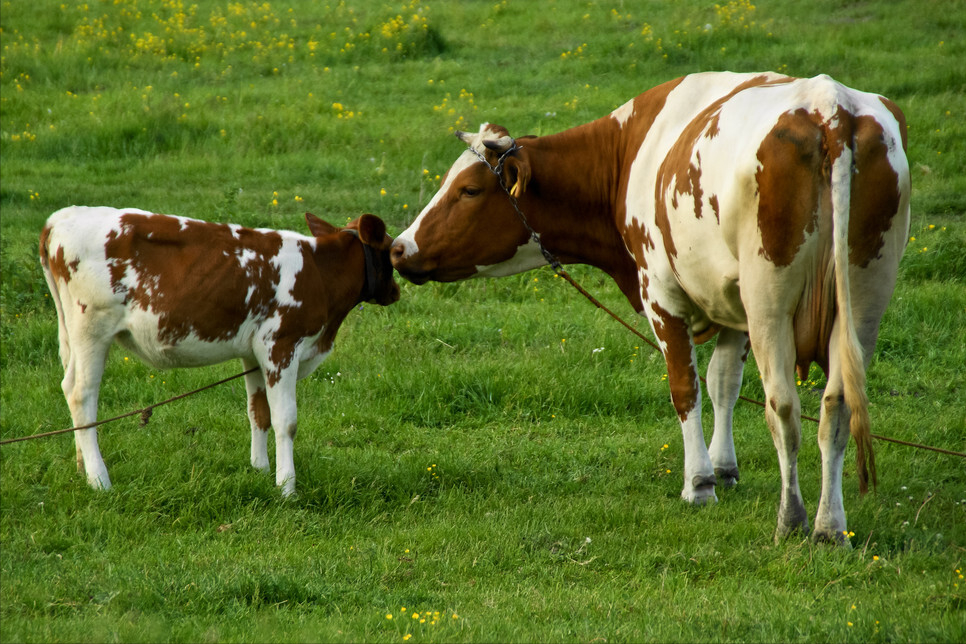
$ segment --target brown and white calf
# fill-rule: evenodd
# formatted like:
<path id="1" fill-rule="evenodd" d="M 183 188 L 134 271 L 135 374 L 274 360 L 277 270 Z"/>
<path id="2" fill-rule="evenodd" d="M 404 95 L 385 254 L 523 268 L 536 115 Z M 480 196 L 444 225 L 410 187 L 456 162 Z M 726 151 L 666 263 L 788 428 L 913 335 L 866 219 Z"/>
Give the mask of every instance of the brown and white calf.
<path id="1" fill-rule="evenodd" d="M 646 316 L 666 358 L 671 397 L 682 427 L 685 452 L 683 498 L 695 504 L 716 500 L 715 484 L 734 485 L 739 477 L 732 435 L 732 414 L 748 349 L 753 349 L 762 376 L 767 402 L 765 416 L 778 453 L 782 488 L 776 536 L 809 526 L 799 487 L 797 461 L 801 437 L 795 374 L 816 361 L 828 374 L 818 435 L 823 467 L 822 491 L 815 521 L 815 538 L 841 541 L 846 524 L 842 493 L 843 457 L 851 432 L 858 446 L 860 489 L 866 488 L 866 461 L 872 454 L 864 375 L 896 280 L 898 263 L 908 237 L 910 184 L 903 113 L 887 98 L 850 89 L 824 75 L 805 80 L 776 74 L 703 73 L 680 78 L 651 89 L 597 120 L 554 135 L 513 139 L 505 128 L 484 123 L 477 134 L 457 133 L 469 147 L 448 171 L 437 194 L 396 242 L 391 255 L 397 272 L 416 283 L 513 274 L 547 263 L 506 193 L 510 192 L 545 247 L 565 263 L 588 263 L 610 274 L 636 311 Z M 694 345 L 718 334 L 707 375 L 714 410 L 714 433 L 708 449 L 701 426 L 701 396 Z"/>
<path id="2" fill-rule="evenodd" d="M 358 302 L 369 301 L 388 306 L 400 298 L 388 256 L 392 242 L 381 219 L 367 214 L 339 229 L 308 213 L 306 218 L 312 237 L 286 231 L 254 229 L 128 209 L 73 206 L 52 213 L 40 236 L 40 260 L 58 313 L 60 354 L 65 371 L 62 386 L 75 427 L 96 422 L 99 388 L 109 349 L 115 341 L 156 368 L 204 366 L 240 357 L 245 369 L 259 367 L 245 378 L 252 437 L 251 462 L 256 469 L 268 472 L 267 433 L 274 426 L 276 442 L 276 481 L 286 496 L 295 490 L 293 442 L 296 431 L 296 381 L 310 374 L 330 352 L 337 332 L 346 315 Z M 84 465 L 90 486 L 107 489 L 112 485 L 98 446 L 96 428 L 75 431 L 78 467 Z"/>

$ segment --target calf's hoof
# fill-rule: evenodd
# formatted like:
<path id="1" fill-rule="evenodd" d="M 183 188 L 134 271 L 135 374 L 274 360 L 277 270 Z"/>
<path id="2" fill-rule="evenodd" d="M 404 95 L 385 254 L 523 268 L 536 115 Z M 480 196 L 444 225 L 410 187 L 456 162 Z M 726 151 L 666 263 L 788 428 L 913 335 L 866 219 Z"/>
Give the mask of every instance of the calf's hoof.
<path id="1" fill-rule="evenodd" d="M 97 490 L 110 490 L 112 486 L 110 479 L 106 471 L 99 474 L 88 474 L 87 481 L 91 488 Z"/>
<path id="2" fill-rule="evenodd" d="M 296 498 L 295 478 L 286 478 L 281 482 L 277 482 L 277 486 L 280 490 L 283 499 L 292 499 Z"/>

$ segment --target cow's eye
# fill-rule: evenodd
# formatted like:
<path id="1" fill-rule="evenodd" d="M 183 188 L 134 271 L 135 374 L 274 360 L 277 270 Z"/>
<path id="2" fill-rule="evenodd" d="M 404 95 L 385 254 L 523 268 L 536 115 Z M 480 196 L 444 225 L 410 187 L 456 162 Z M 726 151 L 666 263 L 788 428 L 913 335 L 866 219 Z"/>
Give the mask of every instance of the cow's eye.
<path id="1" fill-rule="evenodd" d="M 474 186 L 464 186 L 461 191 L 464 196 L 470 197 L 474 197 L 479 195 L 483 191 L 479 188 Z"/>

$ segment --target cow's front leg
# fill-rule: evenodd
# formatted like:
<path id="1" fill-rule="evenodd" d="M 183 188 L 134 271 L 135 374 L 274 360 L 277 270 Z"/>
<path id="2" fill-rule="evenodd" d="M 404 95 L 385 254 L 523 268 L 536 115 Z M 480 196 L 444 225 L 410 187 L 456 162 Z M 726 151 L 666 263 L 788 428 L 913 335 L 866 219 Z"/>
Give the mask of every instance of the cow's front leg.
<path id="1" fill-rule="evenodd" d="M 276 372 L 268 372 L 266 394 L 271 413 L 271 423 L 275 430 L 276 452 L 276 483 L 282 490 L 283 496 L 291 496 L 295 491 L 294 440 L 297 429 L 296 385 L 297 379 L 297 368 L 287 368 Z"/>
<path id="2" fill-rule="evenodd" d="M 737 485 L 739 473 L 733 439 L 733 410 L 740 391 L 744 364 L 750 349 L 749 337 L 746 332 L 723 328 L 719 334 L 713 355 L 709 364 L 707 380 L 708 390 L 714 409 L 714 431 L 709 450 L 710 456 L 718 484 L 728 487 Z"/>
<path id="3" fill-rule="evenodd" d="M 692 504 L 700 505 L 717 500 L 714 489 L 716 481 L 713 466 L 704 439 L 701 421 L 701 393 L 696 367 L 697 363 L 693 340 L 688 326 L 684 319 L 670 314 L 656 304 L 651 307 L 657 315 L 651 317 L 652 328 L 660 343 L 667 364 L 671 398 L 681 423 L 684 448 L 684 484 L 681 497 Z"/>
<path id="4" fill-rule="evenodd" d="M 265 379 L 261 369 L 245 375 L 245 381 L 248 403 L 248 413 L 251 429 L 251 465 L 258 470 L 266 473 L 270 471 L 270 465 L 268 455 L 268 431 L 271 425 L 271 414 L 266 391 Z M 243 359 L 243 367 L 246 371 L 257 366 L 256 362 Z"/>

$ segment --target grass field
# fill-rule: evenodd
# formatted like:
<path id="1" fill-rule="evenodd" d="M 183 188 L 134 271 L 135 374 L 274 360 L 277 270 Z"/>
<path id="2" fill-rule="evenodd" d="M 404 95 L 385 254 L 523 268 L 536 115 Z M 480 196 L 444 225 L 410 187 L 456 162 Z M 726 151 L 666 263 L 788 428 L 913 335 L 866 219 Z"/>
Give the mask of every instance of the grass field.
<path id="1" fill-rule="evenodd" d="M 349 315 L 329 360 L 299 386 L 298 497 L 283 502 L 272 481 L 250 468 L 243 385 L 237 383 L 158 410 L 146 428 L 127 420 L 101 430 L 101 447 L 115 486 L 108 494 L 91 491 L 76 470 L 69 436 L 4 446 L 0 455 L 0 641 L 575 641 L 694 641 L 963 642 L 966 638 L 966 467 L 963 460 L 878 441 L 879 490 L 860 498 L 849 448 L 845 486 L 852 550 L 772 539 L 779 488 L 777 458 L 759 408 L 739 404 L 734 425 L 742 482 L 711 507 L 691 508 L 679 500 L 683 449 L 660 358 L 545 269 L 498 280 L 403 288 L 403 300 L 388 309 L 367 305 Z M 966 66 L 966 1 L 636 2 L 369 0 L 359 2 L 118 0 L 77 3 L 0 0 L 0 343 L 0 436 L 7 438 L 67 427 L 71 421 L 60 388 L 55 316 L 36 257 L 38 232 L 49 213 L 68 204 L 130 206 L 221 221 L 303 230 L 306 209 L 339 225 L 365 211 L 382 215 L 395 235 L 408 225 L 463 147 L 450 133 L 491 120 L 519 135 L 552 133 L 597 118 L 647 88 L 688 72 L 720 69 L 830 75 L 854 87 L 888 95 L 907 113 L 914 192 L 912 235 L 868 378 L 874 433 L 966 452 Z M 138 408 L 237 372 L 237 363 L 199 370 L 154 371 L 115 349 L 100 392 L 102 418 Z M 805 422 L 800 467 L 806 507 L 814 518 L 820 479 L 816 427 Z M 601 299 L 624 315 L 631 309 L 603 274 L 580 266 L 572 273 Z M 816 367 L 800 388 L 805 414 L 817 414 L 823 378 Z M 758 372 L 750 361 L 742 393 L 760 399 Z"/>

